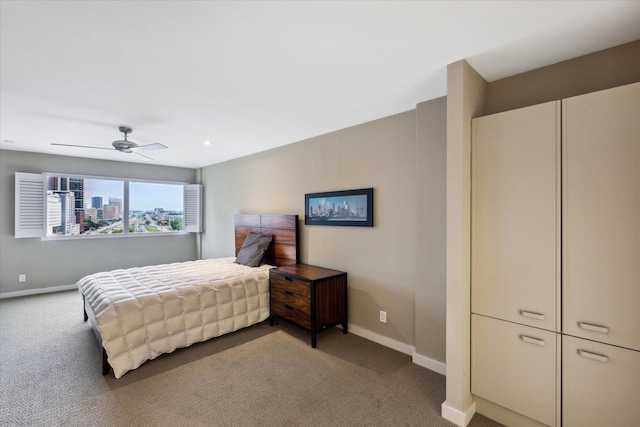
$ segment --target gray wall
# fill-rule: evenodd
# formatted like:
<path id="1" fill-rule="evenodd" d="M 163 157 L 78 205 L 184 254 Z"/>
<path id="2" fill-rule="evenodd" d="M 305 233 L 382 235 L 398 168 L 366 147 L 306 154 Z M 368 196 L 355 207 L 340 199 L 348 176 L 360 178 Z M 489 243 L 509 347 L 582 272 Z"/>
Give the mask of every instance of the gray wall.
<path id="1" fill-rule="evenodd" d="M 486 99 L 486 114 L 491 114 L 597 91 L 624 85 L 640 81 L 640 40 L 565 61 L 488 83 Z"/>
<path id="2" fill-rule="evenodd" d="M 39 238 L 19 239 L 14 238 L 14 220 L 15 214 L 14 193 L 14 172 L 27 172 L 32 173 L 53 172 L 185 182 L 195 183 L 197 170 L 132 163 L 106 161 L 5 150 L 0 150 L 0 293 L 5 296 L 26 291 L 71 285 L 85 275 L 105 270 L 197 259 L 197 238 L 195 234 L 165 237 L 156 236 L 146 237 L 139 236 L 133 237 L 60 241 L 43 241 Z M 18 274 L 26 274 L 27 280 L 24 284 L 18 281 Z"/>
<path id="3" fill-rule="evenodd" d="M 417 202 L 416 247 L 415 329 L 415 347 L 418 354 L 444 363 L 446 359 L 446 192 L 446 159 L 447 147 L 446 143 L 447 101 L 445 97 L 418 104 L 417 109 L 416 158 L 417 169 L 416 174 L 416 198 Z"/>
<path id="4" fill-rule="evenodd" d="M 445 98 L 420 105 L 419 110 L 413 110 L 243 158 L 202 168 L 202 179 L 205 189 L 206 234 L 202 238 L 203 257 L 233 256 L 233 214 L 246 213 L 299 214 L 301 223 L 301 261 L 349 272 L 349 321 L 352 331 L 372 334 L 382 342 L 386 340 L 415 349 L 417 353 L 444 362 L 444 292 L 444 243 L 445 194 L 444 171 L 446 147 Z M 304 226 L 304 193 L 355 189 L 374 187 L 374 227 Z M 379 310 L 387 311 L 388 323 L 379 323 Z"/>

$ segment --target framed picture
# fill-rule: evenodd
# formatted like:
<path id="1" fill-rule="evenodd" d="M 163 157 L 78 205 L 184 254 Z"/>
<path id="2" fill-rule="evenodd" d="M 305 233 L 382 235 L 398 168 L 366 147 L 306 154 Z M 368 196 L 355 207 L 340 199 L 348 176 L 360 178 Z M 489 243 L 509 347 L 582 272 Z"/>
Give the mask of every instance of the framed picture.
<path id="1" fill-rule="evenodd" d="M 364 189 L 305 194 L 305 225 L 353 226 L 373 227 L 373 188 Z"/>

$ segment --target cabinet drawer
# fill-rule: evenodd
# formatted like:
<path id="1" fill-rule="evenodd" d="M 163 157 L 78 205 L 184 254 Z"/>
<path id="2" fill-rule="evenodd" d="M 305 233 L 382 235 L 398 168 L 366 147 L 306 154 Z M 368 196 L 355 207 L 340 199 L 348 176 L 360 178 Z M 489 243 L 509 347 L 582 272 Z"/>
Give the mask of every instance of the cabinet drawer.
<path id="1" fill-rule="evenodd" d="M 594 426 L 627 427 L 640 425 L 640 352 L 564 335 L 563 340 L 563 425 L 569 427 L 577 426 L 582 427 Z"/>
<path id="2" fill-rule="evenodd" d="M 311 319 L 309 310 L 305 311 L 277 300 L 272 299 L 271 304 L 272 315 L 276 315 L 291 321 L 307 329 L 311 330 Z"/>
<path id="3" fill-rule="evenodd" d="M 554 427 L 557 423 L 558 397 L 557 376 L 559 335 L 552 332 L 477 315 L 472 315 L 472 393 L 494 403 L 547 425 Z"/>

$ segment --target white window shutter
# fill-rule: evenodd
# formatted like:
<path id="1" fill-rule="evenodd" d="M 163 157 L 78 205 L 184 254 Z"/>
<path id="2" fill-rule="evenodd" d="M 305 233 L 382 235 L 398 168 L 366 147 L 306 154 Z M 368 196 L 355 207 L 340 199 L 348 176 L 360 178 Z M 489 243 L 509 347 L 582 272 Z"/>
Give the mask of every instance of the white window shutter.
<path id="1" fill-rule="evenodd" d="M 184 186 L 184 231 L 189 232 L 202 232 L 202 210 L 201 206 L 202 196 L 202 186 L 198 184 L 189 184 Z"/>
<path id="2" fill-rule="evenodd" d="M 24 173 L 16 172 L 15 177 L 15 238 L 25 238 L 42 237 L 44 230 L 45 207 L 44 204 L 45 197 L 44 188 L 44 179 L 43 175 L 39 174 Z"/>

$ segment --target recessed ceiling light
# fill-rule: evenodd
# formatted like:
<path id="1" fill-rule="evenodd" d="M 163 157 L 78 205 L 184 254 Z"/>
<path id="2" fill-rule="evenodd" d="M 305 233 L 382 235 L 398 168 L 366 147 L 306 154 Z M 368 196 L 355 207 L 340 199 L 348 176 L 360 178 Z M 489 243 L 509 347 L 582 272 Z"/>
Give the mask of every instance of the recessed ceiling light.
<path id="1" fill-rule="evenodd" d="M 211 141 L 207 140 L 205 140 L 204 143 L 205 146 L 209 146 L 211 145 Z"/>

